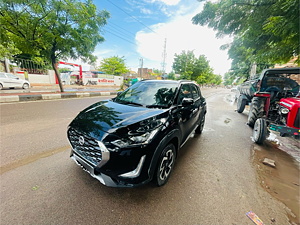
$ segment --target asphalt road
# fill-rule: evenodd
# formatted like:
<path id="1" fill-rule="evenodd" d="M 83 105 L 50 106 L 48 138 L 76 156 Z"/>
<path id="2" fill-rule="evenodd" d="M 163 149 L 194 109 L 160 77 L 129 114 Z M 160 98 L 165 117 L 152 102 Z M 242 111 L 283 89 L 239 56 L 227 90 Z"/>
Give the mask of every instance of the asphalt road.
<path id="1" fill-rule="evenodd" d="M 261 187 L 252 158 L 254 144 L 250 138 L 252 131 L 245 123 L 247 115 L 236 113 L 232 104 L 226 100 L 229 90 L 225 89 L 209 89 L 202 92 L 207 99 L 208 109 L 204 131 L 201 135 L 196 135 L 190 139 L 180 151 L 174 170 L 169 181 L 165 186 L 158 188 L 150 184 L 134 189 L 105 187 L 79 168 L 69 157 L 70 148 L 66 136 L 67 126 L 80 110 L 104 97 L 6 104 L 0 105 L 1 127 L 1 212 L 0 223 L 4 225 L 15 224 L 170 224 L 254 224 L 245 214 L 253 210 L 265 224 L 288 224 L 287 209 L 284 204 L 274 198 Z"/>

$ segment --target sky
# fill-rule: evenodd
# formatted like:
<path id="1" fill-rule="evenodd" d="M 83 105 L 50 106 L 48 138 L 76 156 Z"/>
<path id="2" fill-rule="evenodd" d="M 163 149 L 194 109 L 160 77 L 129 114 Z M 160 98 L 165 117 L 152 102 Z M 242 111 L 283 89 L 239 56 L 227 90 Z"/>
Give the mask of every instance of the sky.
<path id="1" fill-rule="evenodd" d="M 214 36 L 216 32 L 209 28 L 198 25 L 194 25 L 191 20 L 197 13 L 201 12 L 204 3 L 196 0 L 93 0 L 94 4 L 97 6 L 98 10 L 107 10 L 110 14 L 107 25 L 101 28 L 101 34 L 106 40 L 96 46 L 94 53 L 98 58 L 96 66 L 100 65 L 101 59 L 115 56 L 124 57 L 126 66 L 131 70 L 136 71 L 143 63 L 143 68 L 156 69 L 162 70 L 163 55 L 165 51 L 165 72 L 171 72 L 175 54 L 180 54 L 184 51 L 193 51 L 196 57 L 203 55 L 206 57 L 215 74 L 223 75 L 229 71 L 231 62 L 228 58 L 227 51 L 220 50 L 220 46 L 230 42 L 230 38 L 218 39 Z M 68 61 L 82 64 L 85 71 L 91 68 L 80 61 Z"/>

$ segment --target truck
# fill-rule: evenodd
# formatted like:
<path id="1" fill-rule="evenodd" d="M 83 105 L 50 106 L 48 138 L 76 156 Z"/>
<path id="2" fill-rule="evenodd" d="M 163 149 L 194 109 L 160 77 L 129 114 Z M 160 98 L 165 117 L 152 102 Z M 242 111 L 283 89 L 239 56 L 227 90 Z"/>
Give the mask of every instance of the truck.
<path id="1" fill-rule="evenodd" d="M 256 143 L 262 144 L 266 138 L 269 131 L 271 130 L 279 132 L 281 136 L 292 136 L 299 137 L 300 129 L 300 96 L 299 89 L 300 79 L 299 75 L 300 71 L 300 67 L 295 67 L 291 68 L 283 68 L 267 69 L 263 70 L 261 74 L 253 79 L 246 81 L 237 88 L 238 93 L 237 106 L 237 112 L 241 114 L 244 110 L 246 105 L 250 105 L 247 124 L 253 128 L 253 138 Z"/>

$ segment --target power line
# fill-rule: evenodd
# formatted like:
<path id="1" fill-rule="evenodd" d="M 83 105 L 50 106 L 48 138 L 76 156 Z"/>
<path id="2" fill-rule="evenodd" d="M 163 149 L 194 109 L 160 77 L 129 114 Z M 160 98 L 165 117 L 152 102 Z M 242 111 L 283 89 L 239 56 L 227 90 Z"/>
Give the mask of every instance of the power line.
<path id="1" fill-rule="evenodd" d="M 124 38 L 126 38 L 130 40 L 133 38 L 133 37 L 129 35 L 124 33 L 120 30 L 114 27 L 108 27 L 104 30 L 110 30 L 108 31 L 113 32 L 120 35 Z"/>
<path id="2" fill-rule="evenodd" d="M 131 15 L 115 4 L 109 0 L 105 0 L 107 1 L 113 5 L 117 8 L 122 11 L 129 16 L 141 24 L 148 29 L 157 34 L 157 32 L 156 32 L 146 25 L 139 20 L 135 17 Z"/>
<path id="3" fill-rule="evenodd" d="M 136 46 L 136 44 L 135 43 L 128 40 L 114 33 L 104 29 L 104 31 L 109 33 L 119 38 L 132 44 Z"/>
<path id="4" fill-rule="evenodd" d="M 113 23 L 110 21 L 108 21 L 108 24 L 112 25 L 119 28 L 123 30 L 129 34 L 135 37 L 136 34 L 129 31 L 118 25 Z"/>
<path id="5" fill-rule="evenodd" d="M 136 46 L 137 46 L 137 44 L 124 38 L 124 32 L 120 31 L 118 29 L 122 29 L 122 30 L 131 35 L 134 37 L 137 35 L 109 21 L 108 24 L 111 25 L 116 26 L 111 28 L 114 28 L 112 29 L 118 30 L 114 32 L 116 32 L 122 35 L 122 36 L 121 36 L 108 30 L 106 28 L 105 31 L 123 40 Z M 158 33 L 149 27 L 132 15 L 121 8 L 110 0 L 105 0 L 108 2 L 136 21 L 149 30 L 154 33 L 158 35 L 159 35 Z M 165 39 L 163 55 L 163 59 L 162 66 L 163 71 L 165 71 L 166 63 L 166 39 Z M 143 69 L 143 59 L 139 59 L 142 60 L 142 64 L 141 66 Z M 132 38 L 128 36 L 126 36 L 129 38 Z M 114 27 L 117 27 L 117 29 Z"/>

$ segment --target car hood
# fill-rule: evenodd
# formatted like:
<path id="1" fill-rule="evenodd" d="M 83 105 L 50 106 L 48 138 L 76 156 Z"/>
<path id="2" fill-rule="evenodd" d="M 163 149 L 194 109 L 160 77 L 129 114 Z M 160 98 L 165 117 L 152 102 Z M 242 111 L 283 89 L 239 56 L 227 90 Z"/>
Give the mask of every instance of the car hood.
<path id="1" fill-rule="evenodd" d="M 157 109 L 141 107 L 126 105 L 118 103 L 117 103 L 110 100 L 106 101 L 101 101 L 90 106 L 79 113 L 75 119 L 71 122 L 70 126 L 78 131 L 83 132 L 99 140 L 101 140 L 106 133 L 112 133 L 119 129 L 132 125 L 150 118 L 157 117 L 162 118 L 168 116 L 167 109 Z"/>

